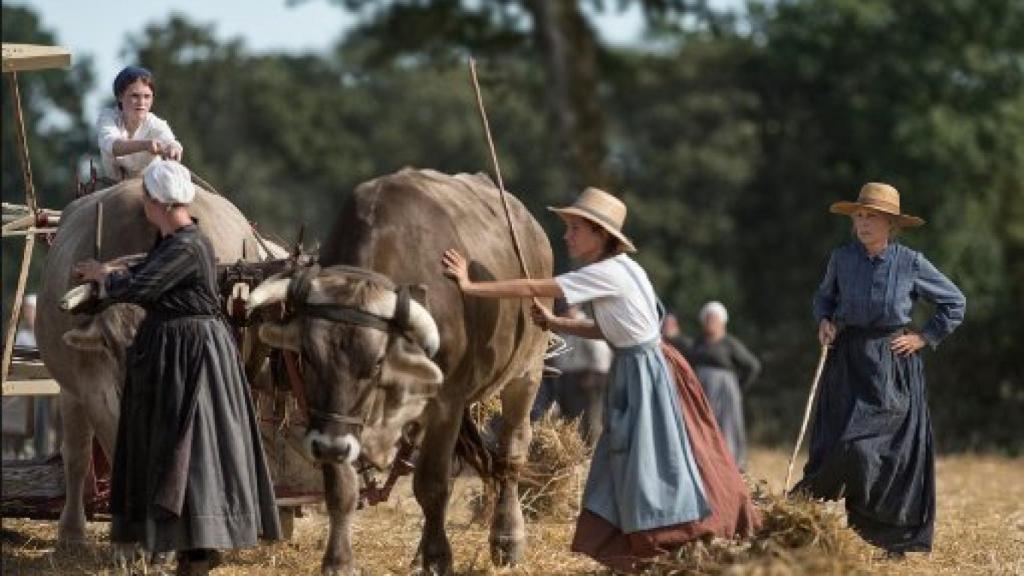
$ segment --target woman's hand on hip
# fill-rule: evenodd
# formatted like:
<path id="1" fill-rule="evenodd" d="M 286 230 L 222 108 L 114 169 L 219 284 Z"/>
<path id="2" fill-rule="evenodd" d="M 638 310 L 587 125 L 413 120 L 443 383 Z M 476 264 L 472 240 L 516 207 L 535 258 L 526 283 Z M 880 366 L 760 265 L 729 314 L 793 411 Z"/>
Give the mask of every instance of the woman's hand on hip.
<path id="1" fill-rule="evenodd" d="M 908 356 L 915 353 L 926 345 L 927 343 L 920 334 L 913 332 L 909 332 L 895 338 L 891 342 L 890 347 L 893 352 L 900 356 Z"/>
<path id="2" fill-rule="evenodd" d="M 461 289 L 469 283 L 468 262 L 456 249 L 448 249 L 442 256 L 442 264 L 444 267 L 444 274 L 448 277 L 456 281 Z"/>
<path id="3" fill-rule="evenodd" d="M 832 321 L 826 318 L 821 320 L 818 331 L 818 337 L 819 341 L 822 346 L 829 346 L 834 342 L 836 335 L 836 326 Z"/>

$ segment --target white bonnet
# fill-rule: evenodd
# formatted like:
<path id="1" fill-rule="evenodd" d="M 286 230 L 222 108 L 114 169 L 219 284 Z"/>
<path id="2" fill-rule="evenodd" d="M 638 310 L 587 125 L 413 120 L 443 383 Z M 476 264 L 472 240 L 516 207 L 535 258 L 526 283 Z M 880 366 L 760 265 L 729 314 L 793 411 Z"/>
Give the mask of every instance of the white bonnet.
<path id="1" fill-rule="evenodd" d="M 153 199 L 163 204 L 188 204 L 192 202 L 195 196 L 195 187 L 191 180 L 191 173 L 187 168 L 175 161 L 162 161 L 158 160 L 150 164 L 146 169 L 143 176 L 145 186 L 148 193 Z"/>
<path id="2" fill-rule="evenodd" d="M 721 318 L 723 323 L 728 323 L 728 313 L 726 308 L 720 301 L 710 301 L 703 305 L 699 311 L 698 318 L 701 323 L 704 323 L 709 315 L 716 315 Z"/>

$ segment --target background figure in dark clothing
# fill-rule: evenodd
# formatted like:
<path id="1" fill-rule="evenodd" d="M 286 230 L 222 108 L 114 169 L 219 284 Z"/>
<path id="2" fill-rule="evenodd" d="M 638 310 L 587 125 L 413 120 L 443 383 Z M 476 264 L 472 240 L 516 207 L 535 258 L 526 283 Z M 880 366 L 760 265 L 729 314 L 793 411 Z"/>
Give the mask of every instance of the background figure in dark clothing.
<path id="1" fill-rule="evenodd" d="M 129 349 L 111 484 L 111 541 L 123 543 L 138 543 L 153 554 L 178 550 L 178 574 L 206 574 L 210 569 L 211 550 L 256 546 L 258 537 L 277 538 L 281 537 L 272 485 L 264 457 L 252 400 L 236 344 L 219 311 L 213 248 L 185 209 L 195 194 L 188 169 L 174 162 L 157 161 L 144 172 L 144 209 L 146 218 L 160 230 L 161 238 L 141 263 L 128 266 L 118 262 L 102 263 L 90 260 L 77 264 L 76 273 L 81 279 L 96 281 L 106 301 L 134 303 L 147 312 Z"/>
<path id="2" fill-rule="evenodd" d="M 582 338 L 568 333 L 564 337 L 569 351 L 552 359 L 550 363 L 562 373 L 551 381 L 543 395 L 539 394 L 530 417 L 535 421 L 556 403 L 561 417 L 568 419 L 580 418 L 580 430 L 583 438 L 592 445 L 600 435 L 603 427 L 603 398 L 613 354 L 607 343 L 601 340 Z M 563 317 L 579 320 L 589 318 L 578 306 L 570 306 Z"/>
<path id="3" fill-rule="evenodd" d="M 920 226 L 924 220 L 900 213 L 899 193 L 891 185 L 870 183 L 862 187 L 857 202 L 839 202 L 832 205 L 832 213 L 851 215 L 857 240 L 833 250 L 813 303 L 821 345 L 832 346 L 823 373 L 804 477 L 794 489 L 825 499 L 845 498 L 849 524 L 868 541 L 897 556 L 909 551 L 930 551 L 933 541 L 935 506 L 935 478 L 933 443 L 922 361 L 918 351 L 928 345 L 934 347 L 963 321 L 967 301 L 959 289 L 921 254 L 892 240 L 901 227 Z M 908 329 L 915 300 L 921 299 L 934 303 L 936 311 L 919 332 Z"/>
<path id="4" fill-rule="evenodd" d="M 720 302 L 713 301 L 705 304 L 701 309 L 698 316 L 702 326 L 702 334 L 685 354 L 693 366 L 703 386 L 716 418 L 733 456 L 740 469 L 745 469 L 746 459 L 746 440 L 742 398 L 742 393 L 755 382 L 761 372 L 761 363 L 737 337 L 727 333 L 728 311 Z"/>
<path id="5" fill-rule="evenodd" d="M 683 332 L 677 317 L 674 313 L 670 312 L 666 314 L 662 324 L 662 338 L 674 347 L 685 356 L 693 344 L 693 339 Z"/>

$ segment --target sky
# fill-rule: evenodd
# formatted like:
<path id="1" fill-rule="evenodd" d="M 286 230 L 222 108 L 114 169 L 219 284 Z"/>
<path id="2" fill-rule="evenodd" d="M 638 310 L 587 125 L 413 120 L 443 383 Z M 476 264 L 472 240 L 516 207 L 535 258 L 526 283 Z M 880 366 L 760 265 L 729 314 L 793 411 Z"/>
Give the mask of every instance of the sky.
<path id="1" fill-rule="evenodd" d="M 97 84 L 86 100 L 86 109 L 97 112 L 109 96 L 109 87 L 118 71 L 127 63 L 120 57 L 127 35 L 140 33 L 148 24 L 166 22 L 172 13 L 182 14 L 195 24 L 213 24 L 216 36 L 222 41 L 241 36 L 251 52 L 294 52 L 325 51 L 332 46 L 340 35 L 354 24 L 354 16 L 324 0 L 308 0 L 291 5 L 285 0 L 114 0 L 21 0 L 8 3 L 12 5 L 29 6 L 39 14 L 43 27 L 54 32 L 60 45 L 69 49 L 74 59 L 89 55 L 93 58 Z M 638 40 L 642 32 L 642 16 L 636 8 L 627 12 L 597 16 L 595 21 L 602 39 L 611 44 L 626 44 Z M 17 42 L 17 38 L 3 38 L 7 42 Z"/>

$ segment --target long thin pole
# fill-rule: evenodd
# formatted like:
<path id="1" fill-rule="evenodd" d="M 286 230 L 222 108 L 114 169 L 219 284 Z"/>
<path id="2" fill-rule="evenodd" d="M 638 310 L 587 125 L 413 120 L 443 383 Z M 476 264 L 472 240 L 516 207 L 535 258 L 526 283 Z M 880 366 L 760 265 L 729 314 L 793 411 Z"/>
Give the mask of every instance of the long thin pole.
<path id="1" fill-rule="evenodd" d="M 477 76 L 475 59 L 470 58 L 469 63 L 471 80 L 475 94 L 479 113 L 486 138 L 502 201 L 507 222 L 513 241 L 515 251 L 520 263 L 522 273 L 526 279 L 530 279 L 531 275 L 526 265 L 517 233 L 512 220 L 501 173 L 495 146 L 492 136 Z"/>
<path id="2" fill-rule="evenodd" d="M 789 491 L 794 464 L 803 440 L 807 427 L 814 402 L 816 392 L 828 353 L 829 345 L 822 345 L 821 352 L 806 405 L 802 423 L 792 455 L 789 462 L 784 488 L 784 493 Z"/>
<path id="3" fill-rule="evenodd" d="M 0 365 L 0 381 L 6 383 L 9 373 L 14 343 L 20 318 L 20 312 L 36 236 L 31 234 L 26 236 L 26 240 L 8 328 L 3 345 L 2 365 Z M 9 80 L 12 101 L 14 108 L 16 139 L 18 150 L 18 156 L 25 182 L 26 203 L 33 217 L 37 215 L 37 205 L 29 156 L 19 89 L 16 72 L 10 72 Z"/>
<path id="4" fill-rule="evenodd" d="M 8 378 L 14 343 L 16 336 L 29 268 L 36 238 L 35 234 L 30 234 L 26 236 L 20 271 L 18 277 L 14 301 L 13 301 L 9 324 L 4 342 L 0 381 L 6 383 Z"/>

